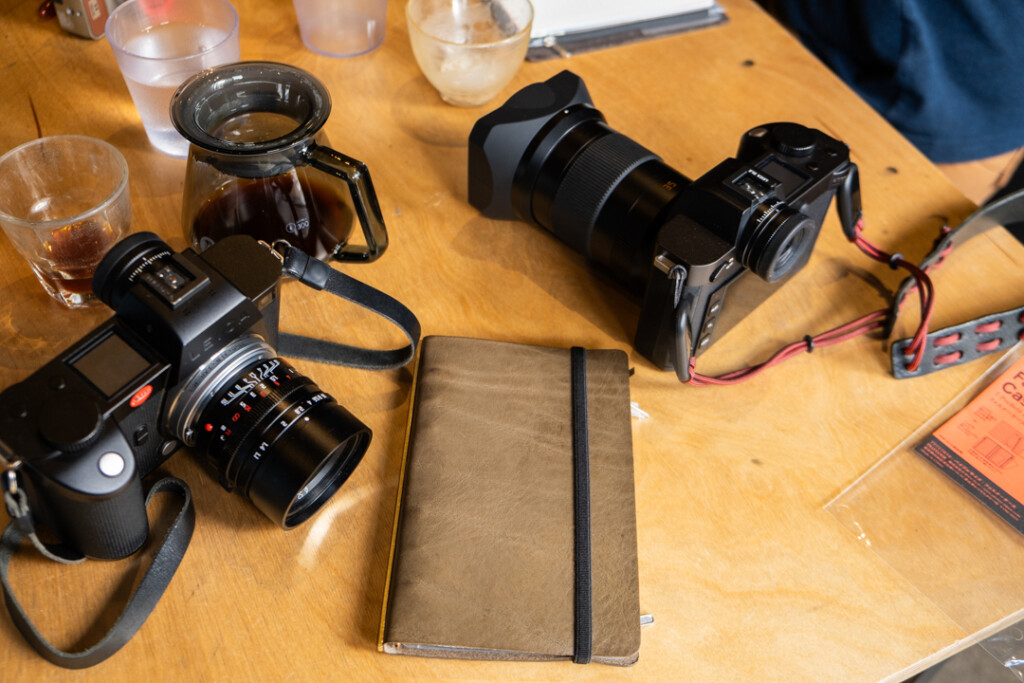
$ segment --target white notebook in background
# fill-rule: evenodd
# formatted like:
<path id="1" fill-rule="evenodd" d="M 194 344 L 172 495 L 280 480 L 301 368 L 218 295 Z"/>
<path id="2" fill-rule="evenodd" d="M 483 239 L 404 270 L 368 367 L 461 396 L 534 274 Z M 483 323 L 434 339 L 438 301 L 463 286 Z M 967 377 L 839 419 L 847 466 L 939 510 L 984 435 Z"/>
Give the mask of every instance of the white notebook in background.
<path id="1" fill-rule="evenodd" d="M 725 13 L 715 0 L 533 0 L 534 15 L 528 59 L 535 60 L 547 59 L 670 34 L 719 23 L 726 20 Z"/>

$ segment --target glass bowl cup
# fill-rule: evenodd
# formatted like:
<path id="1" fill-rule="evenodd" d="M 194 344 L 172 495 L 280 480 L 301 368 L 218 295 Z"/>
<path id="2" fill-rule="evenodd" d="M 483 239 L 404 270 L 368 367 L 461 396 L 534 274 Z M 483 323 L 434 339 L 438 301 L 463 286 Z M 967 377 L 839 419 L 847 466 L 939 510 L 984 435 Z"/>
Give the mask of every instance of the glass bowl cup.
<path id="1" fill-rule="evenodd" d="M 490 101 L 511 81 L 525 57 L 533 19 L 533 8 L 529 0 L 409 0 L 405 8 L 411 44 L 416 61 L 429 82 L 435 87 L 444 101 L 457 106 L 477 106 Z"/>
<path id="2" fill-rule="evenodd" d="M 122 154 L 110 144 L 95 138 L 77 135 L 60 135 L 35 139 L 0 156 L 0 225 L 16 249 L 26 259 L 42 285 L 51 296 L 72 309 L 99 303 L 92 291 L 92 277 L 96 266 L 110 247 L 130 231 L 132 213 L 128 185 L 128 166 Z"/>

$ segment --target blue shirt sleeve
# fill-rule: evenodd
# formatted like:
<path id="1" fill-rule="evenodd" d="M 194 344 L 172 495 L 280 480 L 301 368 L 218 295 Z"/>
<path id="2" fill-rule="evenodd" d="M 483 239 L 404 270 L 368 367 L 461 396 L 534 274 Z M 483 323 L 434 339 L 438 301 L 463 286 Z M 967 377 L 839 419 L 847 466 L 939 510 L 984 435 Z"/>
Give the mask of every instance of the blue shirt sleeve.
<path id="1" fill-rule="evenodd" d="M 779 17 L 799 36 L 800 40 L 935 163 L 950 163 L 993 156 L 1024 146 L 1024 0 L 776 0 Z"/>

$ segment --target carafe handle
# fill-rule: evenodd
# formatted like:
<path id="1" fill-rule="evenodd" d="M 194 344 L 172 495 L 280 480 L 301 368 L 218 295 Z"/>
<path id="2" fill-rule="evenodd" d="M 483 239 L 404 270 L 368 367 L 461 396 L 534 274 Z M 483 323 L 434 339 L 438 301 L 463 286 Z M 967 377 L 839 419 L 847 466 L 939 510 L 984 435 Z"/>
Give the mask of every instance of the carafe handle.
<path id="1" fill-rule="evenodd" d="M 380 208 L 367 166 L 363 162 L 347 156 L 327 147 L 313 143 L 303 153 L 308 164 L 318 170 L 344 180 L 348 186 L 364 236 L 365 246 L 348 244 L 334 253 L 333 258 L 342 261 L 367 263 L 375 260 L 384 252 L 388 245 L 388 237 Z"/>

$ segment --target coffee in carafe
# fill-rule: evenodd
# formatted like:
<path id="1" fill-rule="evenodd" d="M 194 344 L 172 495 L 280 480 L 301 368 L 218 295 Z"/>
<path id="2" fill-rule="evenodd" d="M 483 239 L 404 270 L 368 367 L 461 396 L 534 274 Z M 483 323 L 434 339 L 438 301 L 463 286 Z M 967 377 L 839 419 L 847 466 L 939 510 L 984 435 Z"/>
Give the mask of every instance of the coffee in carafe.
<path id="1" fill-rule="evenodd" d="M 310 175 L 302 168 L 272 177 L 256 179 L 236 179 L 215 190 L 198 209 L 191 227 L 192 246 L 201 251 L 224 237 L 235 234 L 246 234 L 269 243 L 282 239 L 319 259 L 326 259 L 347 242 L 354 216 L 347 193 Z"/>

